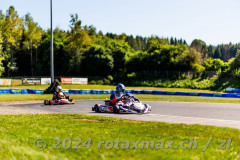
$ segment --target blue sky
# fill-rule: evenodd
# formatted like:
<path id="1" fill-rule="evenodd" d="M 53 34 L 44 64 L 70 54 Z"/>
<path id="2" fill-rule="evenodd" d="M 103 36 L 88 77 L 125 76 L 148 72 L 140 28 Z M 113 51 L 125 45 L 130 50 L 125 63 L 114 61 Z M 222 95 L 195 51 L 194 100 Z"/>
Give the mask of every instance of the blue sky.
<path id="1" fill-rule="evenodd" d="M 156 35 L 162 37 L 171 37 L 171 36 L 185 39 L 189 45 L 193 39 L 200 39 L 206 42 L 206 43 L 215 45 L 229 42 L 236 43 L 240 42 L 240 0 L 53 0 L 53 27 L 58 27 L 65 30 L 69 29 L 70 14 L 78 14 L 84 25 L 92 25 L 96 27 L 99 32 L 100 29 L 103 33 L 110 32 L 119 34 L 123 33 L 135 35 L 147 36 Z M 18 13 L 21 17 L 29 12 L 36 22 L 44 29 L 50 28 L 50 20 L 49 16 L 50 12 L 50 0 L 0 0 L 0 9 L 5 13 L 9 6 L 13 5 Z"/>

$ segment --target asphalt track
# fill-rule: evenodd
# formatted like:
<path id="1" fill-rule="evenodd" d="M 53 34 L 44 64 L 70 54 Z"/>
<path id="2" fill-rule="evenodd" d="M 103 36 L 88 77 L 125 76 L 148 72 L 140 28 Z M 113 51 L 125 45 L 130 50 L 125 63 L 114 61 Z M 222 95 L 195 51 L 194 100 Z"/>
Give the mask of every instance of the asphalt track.
<path id="1" fill-rule="evenodd" d="M 240 104 L 234 104 L 212 103 L 204 103 L 170 102 L 142 102 L 152 105 L 152 112 L 147 114 L 124 114 L 102 113 L 96 113 L 91 111 L 91 107 L 95 104 L 103 104 L 103 100 L 79 100 L 73 105 L 54 105 L 49 106 L 43 105 L 43 102 L 36 102 L 28 103 L 30 102 L 8 103 L 0 103 L 0 114 L 37 114 L 60 113 L 72 113 L 94 115 L 99 116 L 103 116 L 117 118 L 121 118 L 131 120 L 154 121 L 168 122 L 172 123 L 195 124 L 208 125 L 226 127 L 236 128 L 240 129 Z"/>

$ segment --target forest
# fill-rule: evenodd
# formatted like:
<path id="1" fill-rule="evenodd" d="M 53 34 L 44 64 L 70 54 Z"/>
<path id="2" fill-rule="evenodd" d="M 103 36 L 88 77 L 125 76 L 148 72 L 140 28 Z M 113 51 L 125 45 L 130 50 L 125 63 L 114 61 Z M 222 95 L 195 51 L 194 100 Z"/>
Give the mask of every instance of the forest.
<path id="1" fill-rule="evenodd" d="M 236 44 L 220 44 L 215 46 L 206 44 L 203 40 L 197 39 L 193 40 L 191 44 L 187 44 L 185 40 L 180 38 L 170 37 L 151 36 L 147 37 L 127 35 L 123 33 L 119 35 L 112 33 L 108 33 L 104 34 L 96 29 L 93 25 L 83 25 L 77 14 L 73 14 L 69 16 L 69 23 L 70 29 L 66 31 L 59 28 L 54 28 L 54 68 L 56 76 L 71 76 L 80 77 L 89 76 L 110 77 L 116 80 L 126 77 L 141 78 L 141 74 L 153 75 L 157 73 L 168 71 L 187 72 L 192 72 L 196 73 L 200 76 L 206 71 L 212 71 L 224 73 L 228 73 L 236 78 L 240 77 L 239 61 L 240 57 L 239 53 L 240 43 Z M 43 30 L 33 18 L 30 14 L 26 14 L 24 17 L 20 17 L 14 7 L 10 6 L 6 13 L 0 10 L 0 73 L 1 77 L 32 76 L 50 76 L 50 30 Z"/>

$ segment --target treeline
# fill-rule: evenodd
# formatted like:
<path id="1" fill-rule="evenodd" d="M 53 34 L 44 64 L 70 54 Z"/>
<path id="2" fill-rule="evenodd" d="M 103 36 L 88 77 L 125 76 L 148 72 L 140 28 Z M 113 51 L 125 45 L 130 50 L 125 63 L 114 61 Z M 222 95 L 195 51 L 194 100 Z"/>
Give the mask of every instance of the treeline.
<path id="1" fill-rule="evenodd" d="M 113 39 L 119 39 L 121 36 L 121 39 L 124 39 L 128 44 L 132 48 L 136 51 L 142 50 L 143 51 L 147 50 L 149 48 L 148 43 L 148 38 L 140 36 L 133 37 L 132 35 L 129 36 L 124 34 L 120 35 L 120 36 L 116 34 L 110 33 L 106 33 L 106 36 Z M 182 39 L 178 39 L 175 37 L 176 38 L 172 37 L 170 37 L 172 38 L 167 39 L 169 38 L 162 38 L 162 40 L 166 41 L 168 44 L 173 45 L 182 44 L 187 45 L 187 42 L 181 38 Z"/>
<path id="2" fill-rule="evenodd" d="M 191 43 L 190 47 L 194 48 L 198 51 L 204 54 L 208 57 L 211 57 L 215 59 L 220 59 L 226 62 L 230 59 L 235 57 L 237 53 L 237 52 L 240 48 L 240 43 L 236 44 L 228 43 L 230 44 L 223 44 L 215 46 L 211 45 L 207 46 L 205 42 L 201 40 L 196 39 Z"/>
<path id="3" fill-rule="evenodd" d="M 54 29 L 54 57 L 55 75 L 60 76 L 99 76 L 106 77 L 111 74 L 116 80 L 125 77 L 130 77 L 138 75 L 138 73 L 151 73 L 157 71 L 173 70 L 180 71 L 193 71 L 200 73 L 206 70 L 223 71 L 227 71 L 231 68 L 230 62 L 234 61 L 233 59 L 228 63 L 229 58 L 235 57 L 238 51 L 240 44 L 232 45 L 233 44 L 213 46 L 207 46 L 206 43 L 200 40 L 195 40 L 188 46 L 185 40 L 172 37 L 168 38 L 154 36 L 146 37 L 128 35 L 124 34 L 118 35 L 110 33 L 104 34 L 93 26 L 82 25 L 82 21 L 78 19 L 78 15 L 71 15 L 70 20 L 70 30 L 66 31 L 58 28 Z M 34 21 L 30 14 L 25 15 L 21 19 L 12 5 L 5 14 L 0 10 L 0 74 L 3 76 L 46 76 L 50 75 L 50 30 L 45 31 Z"/>

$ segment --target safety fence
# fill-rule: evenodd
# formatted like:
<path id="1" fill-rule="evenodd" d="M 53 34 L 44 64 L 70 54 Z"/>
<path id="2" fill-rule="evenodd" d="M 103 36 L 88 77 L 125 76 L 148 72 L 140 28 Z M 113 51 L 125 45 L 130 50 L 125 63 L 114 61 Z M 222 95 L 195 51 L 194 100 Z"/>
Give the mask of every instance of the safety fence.
<path id="1" fill-rule="evenodd" d="M 234 88 L 226 88 L 225 91 L 227 93 L 240 93 L 240 89 Z"/>
<path id="2" fill-rule="evenodd" d="M 150 90 L 126 90 L 126 93 L 138 94 L 142 94 L 161 95 L 166 95 L 185 96 L 192 96 L 211 97 L 217 97 L 236 98 L 240 98 L 240 94 L 236 93 L 208 93 L 190 92 L 182 92 L 168 91 Z M 115 90 L 95 90 L 85 89 L 81 90 L 75 89 L 69 89 L 71 90 L 64 89 L 63 92 L 67 94 L 76 94 L 74 95 L 81 94 L 111 94 L 115 92 Z M 44 90 L 38 89 L 0 89 L 0 94 L 44 94 Z"/>

